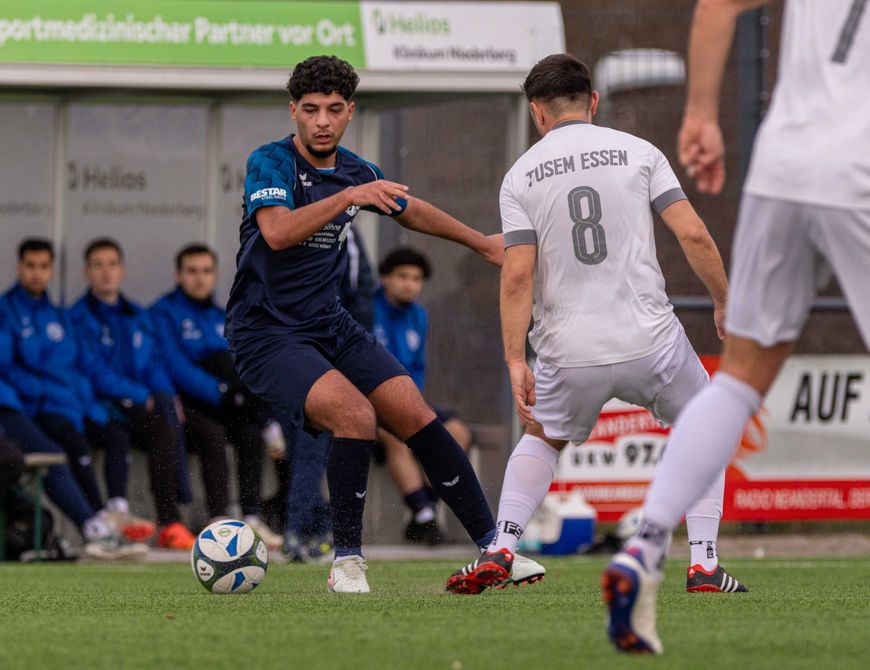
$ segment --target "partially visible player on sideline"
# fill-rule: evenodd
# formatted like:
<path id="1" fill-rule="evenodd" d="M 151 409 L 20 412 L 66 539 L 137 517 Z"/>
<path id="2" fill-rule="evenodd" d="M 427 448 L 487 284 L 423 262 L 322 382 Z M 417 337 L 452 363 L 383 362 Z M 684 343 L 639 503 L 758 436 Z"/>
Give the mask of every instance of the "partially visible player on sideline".
<path id="1" fill-rule="evenodd" d="M 817 281 L 829 264 L 838 278 L 866 345 L 870 345 L 870 304 L 866 298 L 870 278 L 870 104 L 866 84 L 870 70 L 870 21 L 865 0 L 786 0 L 778 78 L 771 105 L 757 137 L 741 204 L 734 246 L 724 351 L 713 382 L 683 410 L 645 500 L 643 525 L 607 568 L 601 581 L 609 608 L 609 636 L 621 651 L 661 652 L 655 624 L 655 599 L 670 533 L 731 458 L 747 420 L 756 412 L 808 319 Z M 718 120 L 720 86 L 737 19 L 742 11 L 764 4 L 758 0 L 699 1 L 695 11 L 689 45 L 689 79 L 686 109 L 678 140 L 679 159 L 702 192 L 719 193 L 724 183 L 724 146 Z"/>
<path id="2" fill-rule="evenodd" d="M 327 467 L 336 557 L 327 581 L 329 591 L 349 593 L 369 592 L 361 536 L 369 464 L 379 424 L 406 443 L 417 455 L 434 486 L 480 548 L 488 545 L 494 533 L 494 523 L 485 497 L 468 459 L 423 399 L 405 369 L 341 305 L 337 293 L 349 259 L 345 239 L 349 225 L 362 207 L 393 217 L 404 227 L 465 245 L 498 265 L 503 255 L 499 235 L 487 237 L 426 202 L 409 195 L 407 186 L 385 180 L 379 168 L 338 145 L 356 107 L 352 100 L 359 78 L 349 63 L 332 56 L 316 56 L 297 64 L 289 80 L 290 112 L 298 133 L 256 149 L 248 159 L 237 271 L 228 306 L 227 335 L 242 381 L 270 404 L 304 419 L 308 428 L 332 434 Z"/>
<path id="3" fill-rule="evenodd" d="M 68 464 L 47 466 L 44 479 L 45 491 L 49 498 L 79 529 L 84 540 L 83 553 L 91 558 L 108 560 L 129 559 L 144 559 L 149 551 L 146 544 L 129 541 L 113 521 L 113 515 L 105 510 L 95 510 L 86 497 Z M 50 438 L 25 414 L 25 405 L 20 399 L 13 386 L 4 379 L 4 370 L 13 357 L 15 349 L 12 335 L 6 326 L 4 316 L 0 313 L 0 441 L 13 440 L 23 453 L 64 454 L 64 449 Z M 10 473 L 4 471 L 9 465 L 2 462 L 0 457 L 0 480 Z M 2 500 L 2 486 L 0 486 L 0 500 Z"/>
<path id="4" fill-rule="evenodd" d="M 26 413 L 40 429 L 67 452 L 69 466 L 91 507 L 132 540 L 143 541 L 150 539 L 155 530 L 154 523 L 131 514 L 127 498 L 129 443 L 107 435 L 109 415 L 96 396 L 99 389 L 116 381 L 109 368 L 88 354 L 88 348 L 81 340 L 81 331 L 64 309 L 52 303 L 48 290 L 54 271 L 54 248 L 50 241 L 42 238 L 25 238 L 18 248 L 17 282 L 0 297 L 0 313 L 13 350 L 1 357 L 0 372 L 14 387 Z M 91 445 L 99 446 L 105 454 L 105 482 L 109 499 L 104 500 L 91 459 Z"/>
<path id="5" fill-rule="evenodd" d="M 163 549 L 190 550 L 196 539 L 181 520 L 178 503 L 192 501 L 182 425 L 184 416 L 180 401 L 164 366 L 153 324 L 146 311 L 123 295 L 122 286 L 126 272 L 123 251 L 119 243 L 111 238 L 101 237 L 90 241 L 83 252 L 87 290 L 69 310 L 70 317 L 75 322 L 82 341 L 93 357 L 112 373 L 112 381 L 97 389 L 98 397 L 109 412 L 111 419 L 106 426 L 117 438 L 125 440 L 148 453 L 150 483 L 159 529 L 157 544 Z M 225 446 L 211 445 L 216 458 L 225 458 Z M 207 459 L 200 453 L 203 465 Z"/>
<path id="6" fill-rule="evenodd" d="M 379 264 L 380 285 L 374 294 L 375 336 L 409 372 L 416 386 L 422 393 L 424 389 L 427 363 L 426 350 L 428 339 L 428 314 L 425 308 L 417 302 L 425 282 L 431 277 L 431 265 L 424 255 L 410 247 L 398 247 L 389 252 Z M 414 456 L 401 441 L 385 431 L 379 431 L 379 439 L 385 450 L 387 471 L 411 512 L 412 517 L 405 530 L 405 539 L 410 542 L 435 545 L 445 541 L 444 534 L 436 521 L 436 507 L 439 497 L 426 481 Z M 432 408 L 466 454 L 471 446 L 472 436 L 468 426 L 454 414 L 438 408 Z"/>
<path id="7" fill-rule="evenodd" d="M 522 531 L 549 490 L 560 452 L 569 441 L 586 441 L 605 403 L 613 397 L 648 408 L 660 422 L 672 425 L 683 406 L 709 383 L 708 375 L 696 355 L 665 293 L 665 283 L 656 256 L 652 210 L 656 211 L 676 237 L 687 260 L 714 300 L 716 328 L 721 328 L 728 286 L 720 255 L 702 220 L 696 214 L 662 152 L 646 141 L 626 133 L 592 125 L 599 99 L 586 66 L 568 53 L 546 56 L 531 69 L 523 85 L 533 120 L 543 139 L 526 152 L 507 173 L 499 196 L 506 250 L 501 279 L 500 308 L 505 354 L 517 412 L 526 429 L 508 462 L 498 511 L 497 534 L 485 555 L 450 576 L 448 590 L 473 594 L 506 578 Z M 719 565 L 715 550 L 724 490 L 724 464 L 700 501 L 686 514 L 691 557 L 687 590 L 746 591 Z M 526 363 L 525 337 L 531 318 L 535 320 L 529 339 L 538 356 L 534 374 Z"/>
<path id="8" fill-rule="evenodd" d="M 218 277 L 218 255 L 206 245 L 192 243 L 179 250 L 175 258 L 177 288 L 160 297 L 149 309 L 169 376 L 182 401 L 185 418 L 184 427 L 188 445 L 196 451 L 207 451 L 208 468 L 204 475 L 209 513 L 213 520 L 226 516 L 229 503 L 229 473 L 227 461 L 218 448 L 212 457 L 209 445 L 230 443 L 235 449 L 239 502 L 244 521 L 256 531 L 271 549 L 279 549 L 283 540 L 259 516 L 263 458 L 269 444 L 277 457 L 284 457 L 285 441 L 281 427 L 272 417 L 270 409 L 244 387 L 235 371 L 224 334 L 225 310 L 215 302 L 213 293 Z"/>

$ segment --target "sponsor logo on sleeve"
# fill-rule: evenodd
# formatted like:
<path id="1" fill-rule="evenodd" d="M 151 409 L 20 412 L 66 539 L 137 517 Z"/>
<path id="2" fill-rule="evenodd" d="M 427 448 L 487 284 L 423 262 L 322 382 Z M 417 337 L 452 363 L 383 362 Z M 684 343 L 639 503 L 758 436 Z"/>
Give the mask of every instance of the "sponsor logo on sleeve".
<path id="1" fill-rule="evenodd" d="M 267 187 L 259 190 L 250 195 L 250 202 L 262 199 L 272 199 L 287 200 L 287 193 L 286 189 L 274 187 Z"/>

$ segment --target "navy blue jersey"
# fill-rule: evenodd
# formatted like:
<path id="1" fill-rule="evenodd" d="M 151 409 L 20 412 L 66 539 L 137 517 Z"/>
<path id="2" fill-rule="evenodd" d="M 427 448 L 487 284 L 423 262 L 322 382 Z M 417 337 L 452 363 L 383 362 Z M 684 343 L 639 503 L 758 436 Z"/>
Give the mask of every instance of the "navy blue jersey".
<path id="1" fill-rule="evenodd" d="M 315 169 L 296 151 L 292 136 L 263 146 L 253 152 L 248 160 L 237 270 L 227 307 L 227 336 L 231 339 L 255 331 L 259 333 L 280 331 L 288 327 L 304 328 L 337 308 L 339 286 L 347 268 L 348 254 L 344 241 L 349 227 L 360 208 L 353 205 L 307 239 L 283 250 L 272 250 L 263 238 L 256 221 L 257 209 L 268 206 L 281 206 L 294 209 L 325 199 L 349 187 L 368 183 L 383 178 L 380 168 L 339 146 L 334 169 Z"/>

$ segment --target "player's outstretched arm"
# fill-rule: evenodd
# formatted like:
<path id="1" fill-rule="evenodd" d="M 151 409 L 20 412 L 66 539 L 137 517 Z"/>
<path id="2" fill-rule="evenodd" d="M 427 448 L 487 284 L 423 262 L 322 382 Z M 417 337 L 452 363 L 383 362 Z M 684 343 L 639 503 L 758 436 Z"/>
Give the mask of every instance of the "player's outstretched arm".
<path id="1" fill-rule="evenodd" d="M 350 206 L 373 207 L 388 214 L 402 210 L 401 206 L 396 202 L 396 198 L 406 198 L 408 186 L 385 180 L 378 180 L 362 185 L 349 188 L 323 199 L 296 209 L 280 206 L 262 207 L 256 211 L 257 224 L 264 239 L 271 249 L 279 250 L 294 246 L 307 239 L 334 219 Z"/>
<path id="2" fill-rule="evenodd" d="M 488 261 L 501 267 L 504 257 L 503 238 L 501 234 L 487 236 L 471 228 L 445 212 L 425 201 L 417 198 L 408 198 L 407 207 L 403 213 L 395 217 L 402 226 L 415 231 L 449 240 L 463 245 L 477 252 Z"/>
<path id="3" fill-rule="evenodd" d="M 531 426 L 535 421 L 530 408 L 535 404 L 534 375 L 526 363 L 525 350 L 526 338 L 532 314 L 534 283 L 534 271 L 537 254 L 537 246 L 529 244 L 510 246 L 506 251 L 501 273 L 500 292 L 500 313 L 505 357 L 510 377 L 512 394 L 521 423 Z"/>
<path id="4" fill-rule="evenodd" d="M 724 145 L 718 118 L 720 87 L 738 16 L 745 10 L 765 4 L 766 0 L 699 0 L 694 13 L 689 42 L 689 77 L 684 118 L 678 137 L 678 154 L 680 163 L 695 182 L 699 192 L 720 193 L 725 181 Z"/>
<path id="5" fill-rule="evenodd" d="M 705 225 L 688 200 L 680 200 L 669 206 L 661 212 L 662 219 L 675 235 L 692 269 L 705 286 L 714 303 L 714 319 L 720 339 L 725 338 L 724 321 L 728 287 L 725 269 L 719 252 Z"/>

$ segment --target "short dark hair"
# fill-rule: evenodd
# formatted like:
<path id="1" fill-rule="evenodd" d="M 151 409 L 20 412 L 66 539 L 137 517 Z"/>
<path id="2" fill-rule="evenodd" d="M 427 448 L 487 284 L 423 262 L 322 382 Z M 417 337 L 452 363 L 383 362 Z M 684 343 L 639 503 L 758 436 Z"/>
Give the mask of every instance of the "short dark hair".
<path id="1" fill-rule="evenodd" d="M 33 252 L 47 251 L 50 255 L 51 259 L 54 260 L 55 255 L 52 242 L 46 238 L 36 237 L 27 237 L 19 244 L 17 252 L 19 260 L 23 260 L 26 253 Z"/>
<path id="2" fill-rule="evenodd" d="M 296 65 L 292 72 L 286 88 L 294 101 L 298 101 L 305 95 L 311 93 L 321 93 L 329 95 L 336 91 L 347 101 L 351 100 L 359 82 L 359 78 L 353 67 L 348 62 L 333 56 L 322 55 L 310 57 Z"/>
<path id="3" fill-rule="evenodd" d="M 536 101 L 548 103 L 560 98 L 573 102 L 587 102 L 591 99 L 592 85 L 590 69 L 581 61 L 570 54 L 564 53 L 550 55 L 539 61 L 531 70 L 522 85 L 522 89 L 528 101 Z"/>
<path id="4" fill-rule="evenodd" d="M 429 279 L 431 275 L 431 267 L 427 258 L 422 254 L 410 247 L 400 247 L 391 251 L 381 262 L 378 268 L 380 276 L 386 276 L 393 272 L 395 268 L 404 265 L 410 265 L 418 267 L 422 270 L 424 279 Z"/>
<path id="5" fill-rule="evenodd" d="M 175 257 L 176 270 L 180 271 L 181 269 L 184 258 L 191 256 L 206 254 L 210 255 L 215 265 L 218 263 L 218 257 L 215 251 L 203 244 L 199 243 L 191 243 L 179 250 Z"/>
<path id="6" fill-rule="evenodd" d="M 84 250 L 83 255 L 85 262 L 89 262 L 91 255 L 96 252 L 105 249 L 112 249 L 116 251 L 123 262 L 124 258 L 124 254 L 120 243 L 110 237 L 99 237 L 90 241 L 86 246 Z"/>

